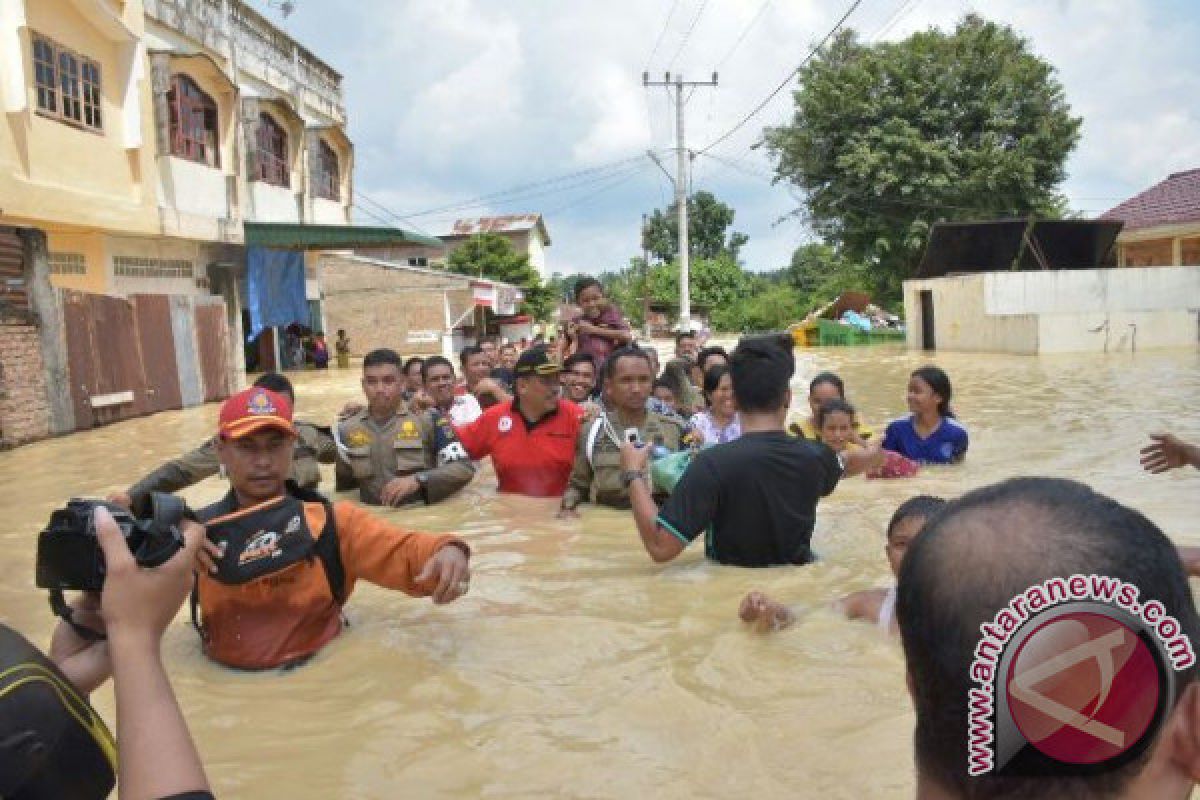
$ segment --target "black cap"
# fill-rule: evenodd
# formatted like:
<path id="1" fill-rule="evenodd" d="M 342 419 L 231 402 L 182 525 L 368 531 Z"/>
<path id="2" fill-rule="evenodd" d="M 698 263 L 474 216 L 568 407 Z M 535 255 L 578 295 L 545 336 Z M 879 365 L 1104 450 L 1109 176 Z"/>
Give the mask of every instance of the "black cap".
<path id="1" fill-rule="evenodd" d="M 531 348 L 520 355 L 513 369 L 514 375 L 518 377 L 534 375 L 553 375 L 561 372 L 561 365 L 552 360 L 548 352 L 543 348 Z"/>

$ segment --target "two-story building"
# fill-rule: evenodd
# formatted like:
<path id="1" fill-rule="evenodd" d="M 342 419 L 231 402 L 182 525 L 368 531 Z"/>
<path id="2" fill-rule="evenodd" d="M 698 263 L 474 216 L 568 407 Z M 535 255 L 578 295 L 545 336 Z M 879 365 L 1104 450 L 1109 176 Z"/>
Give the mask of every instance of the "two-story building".
<path id="1" fill-rule="evenodd" d="M 242 322 L 246 307 L 245 225 L 256 223 L 301 226 L 347 226 L 351 220 L 354 149 L 346 133 L 341 75 L 241 0 L 0 0 L 0 97 L 7 119 L 0 129 L 0 246 L 15 248 L 17 230 L 43 231 L 51 286 L 134 301 L 151 296 L 182 299 L 194 309 L 223 301 L 230 389 L 244 370 Z M 178 358 L 209 344 L 191 330 L 191 343 L 176 341 Z M 183 405 L 212 393 L 191 391 L 184 376 Z M 308 299 L 318 301 L 315 267 L 308 274 Z M 88 329 L 92 342 L 104 337 Z"/>

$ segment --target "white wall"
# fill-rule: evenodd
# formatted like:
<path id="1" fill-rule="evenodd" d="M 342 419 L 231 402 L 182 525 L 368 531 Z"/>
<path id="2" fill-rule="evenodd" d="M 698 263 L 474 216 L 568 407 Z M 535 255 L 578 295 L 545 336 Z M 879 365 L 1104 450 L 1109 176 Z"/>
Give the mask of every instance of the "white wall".
<path id="1" fill-rule="evenodd" d="M 344 207 L 341 203 L 318 197 L 313 197 L 313 222 L 317 224 L 327 224 L 344 225 L 348 223 Z"/>
<path id="2" fill-rule="evenodd" d="M 547 271 L 545 247 L 540 236 L 535 228 L 528 236 L 528 250 L 530 257 L 530 262 L 544 283 L 548 277 Z"/>
<path id="3" fill-rule="evenodd" d="M 1076 313 L 1090 311 L 1200 309 L 1200 268 L 1162 267 L 1002 273 L 984 274 L 987 312 L 994 314 L 1035 313 Z"/>
<path id="4" fill-rule="evenodd" d="M 188 214 L 219 219 L 229 217 L 228 199 L 225 176 L 222 170 L 176 157 L 166 157 L 159 160 L 159 205 Z"/>
<path id="5" fill-rule="evenodd" d="M 980 274 L 903 283 L 908 347 L 915 349 L 922 345 L 921 290 L 933 292 L 936 349 L 945 350 L 1018 353 L 1118 352 L 1123 350 L 1183 347 L 1196 347 L 1200 333 L 1200 267 L 1165 267 Z"/>
<path id="6" fill-rule="evenodd" d="M 292 189 L 287 187 L 280 187 L 261 181 L 252 181 L 248 184 L 254 211 L 253 219 L 248 221 L 292 223 L 300 222 L 295 195 Z"/>

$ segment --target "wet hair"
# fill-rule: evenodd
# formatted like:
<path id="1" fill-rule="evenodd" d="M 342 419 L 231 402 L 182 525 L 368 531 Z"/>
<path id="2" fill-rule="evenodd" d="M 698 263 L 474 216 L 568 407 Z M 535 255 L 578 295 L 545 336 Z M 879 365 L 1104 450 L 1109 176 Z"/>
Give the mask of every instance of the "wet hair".
<path id="1" fill-rule="evenodd" d="M 509 342 L 501 345 L 500 350 L 502 351 L 510 349 L 514 351 L 518 351 L 519 349 L 517 345 L 513 342 Z"/>
<path id="2" fill-rule="evenodd" d="M 339 328 L 337 331 L 337 335 L 344 335 L 345 333 L 345 329 L 343 329 Z"/>
<path id="3" fill-rule="evenodd" d="M 400 356 L 396 351 L 386 348 L 378 348 L 367 353 L 364 358 L 362 365 L 364 370 L 371 367 L 387 365 L 393 365 L 403 373 L 403 362 Z"/>
<path id="4" fill-rule="evenodd" d="M 450 369 L 452 380 L 455 375 L 455 370 L 451 361 L 443 356 L 436 355 L 423 360 L 421 368 L 421 373 L 422 381 L 426 381 L 430 370 L 435 367 L 444 366 Z"/>
<path id="5" fill-rule="evenodd" d="M 749 413 L 777 411 L 786 404 L 789 384 L 794 372 L 794 358 L 790 348 L 786 349 L 780 346 L 779 337 L 773 336 L 743 337 L 732 354 L 730 366 L 734 393 L 739 409 Z"/>
<path id="6" fill-rule="evenodd" d="M 481 347 L 477 345 L 466 345 L 460 352 L 459 356 L 460 364 L 465 371 L 468 361 L 471 356 L 483 353 L 483 351 Z"/>
<path id="7" fill-rule="evenodd" d="M 725 348 L 718 346 L 708 346 L 699 351 L 697 358 L 697 363 L 707 374 L 707 368 L 706 363 L 708 359 L 715 355 L 723 356 L 727 364 L 729 356 Z"/>
<path id="8" fill-rule="evenodd" d="M 664 378 L 660 378 L 655 380 L 652 387 L 652 391 L 660 389 L 665 389 L 673 394 L 678 400 L 678 395 L 670 382 Z"/>
<path id="9" fill-rule="evenodd" d="M 577 281 L 574 287 L 574 297 L 577 303 L 581 295 L 586 289 L 593 287 L 599 287 L 603 296 L 604 292 L 603 286 L 600 281 L 595 278 L 589 277 L 585 277 Z"/>
<path id="10" fill-rule="evenodd" d="M 403 366 L 403 372 L 407 375 L 414 364 L 422 366 L 421 374 L 424 375 L 423 366 L 425 359 L 421 357 L 415 356 L 408 359 Z"/>
<path id="11" fill-rule="evenodd" d="M 634 345 L 619 348 L 611 352 L 604 366 L 604 376 L 605 380 L 610 380 L 615 377 L 619 359 L 632 357 L 644 360 L 651 372 L 654 370 L 650 358 L 645 351 Z"/>
<path id="12" fill-rule="evenodd" d="M 695 332 L 689 331 L 682 331 L 676 335 L 675 340 L 676 347 L 685 339 L 696 339 L 697 337 Z"/>
<path id="13" fill-rule="evenodd" d="M 941 368 L 931 365 L 927 365 L 914 370 L 911 374 L 910 378 L 919 378 L 927 384 L 938 395 L 942 398 L 938 405 L 938 412 L 941 416 L 952 418 L 956 416 L 951 409 L 950 403 L 952 396 L 952 387 L 947 374 Z"/>
<path id="14" fill-rule="evenodd" d="M 840 397 L 844 399 L 846 395 L 844 383 L 842 379 L 835 373 L 827 371 L 818 374 L 812 379 L 809 385 L 809 393 L 812 394 L 816 387 L 825 384 L 833 385 L 837 390 Z"/>
<path id="15" fill-rule="evenodd" d="M 279 373 L 273 372 L 267 372 L 258 377 L 252 384 L 255 387 L 285 395 L 294 405 L 295 397 L 293 386 L 287 377 Z"/>
<path id="16" fill-rule="evenodd" d="M 916 715 L 915 756 L 920 774 L 949 792 L 965 798 L 1117 797 L 1148 763 L 1153 745 L 1100 772 L 1064 774 L 1061 765 L 1029 747 L 1020 753 L 1012 775 L 967 776 L 970 671 L 982 626 L 1026 589 L 1052 578 L 1092 574 L 1112 577 L 1138 587 L 1141 603 L 1157 599 L 1191 642 L 1200 641 L 1200 622 L 1184 569 L 1173 543 L 1147 517 L 1075 481 L 1025 476 L 977 489 L 946 505 L 927 522 L 920 537 L 909 548 L 898 575 L 897 613 Z M 1176 673 L 1176 702 L 1197 678 L 1197 665 Z"/>
<path id="17" fill-rule="evenodd" d="M 890 539 L 896 527 L 906 519 L 915 518 L 922 518 L 926 520 L 926 524 L 945 506 L 947 501 L 941 498 L 929 495 L 916 495 L 903 502 L 894 512 L 886 528 L 886 536 Z"/>
<path id="18" fill-rule="evenodd" d="M 569 370 L 578 364 L 585 363 L 591 366 L 594 372 L 596 367 L 595 357 L 590 353 L 581 351 L 567 357 L 563 363 L 563 370 Z"/>
<path id="19" fill-rule="evenodd" d="M 730 368 L 726 365 L 722 364 L 711 367 L 704 373 L 703 390 L 706 400 L 708 399 L 708 395 L 716 391 L 720 384 L 721 379 L 726 375 L 731 375 Z"/>
<path id="20" fill-rule="evenodd" d="M 820 406 L 817 412 L 815 419 L 818 429 L 823 426 L 827 415 L 834 413 L 844 413 L 848 415 L 853 422 L 856 412 L 855 407 L 846 400 L 838 398 L 827 401 Z"/>

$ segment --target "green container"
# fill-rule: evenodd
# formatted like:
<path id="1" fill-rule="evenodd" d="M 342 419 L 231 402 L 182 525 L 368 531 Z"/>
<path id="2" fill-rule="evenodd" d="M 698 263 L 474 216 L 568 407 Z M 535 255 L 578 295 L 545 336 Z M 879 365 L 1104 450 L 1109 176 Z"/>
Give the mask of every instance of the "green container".
<path id="1" fill-rule="evenodd" d="M 887 329 L 882 329 L 865 332 L 853 326 L 845 325 L 833 320 L 819 319 L 818 324 L 819 342 L 820 346 L 859 346 L 875 344 L 893 344 L 904 341 L 906 337 L 903 332 Z"/>

